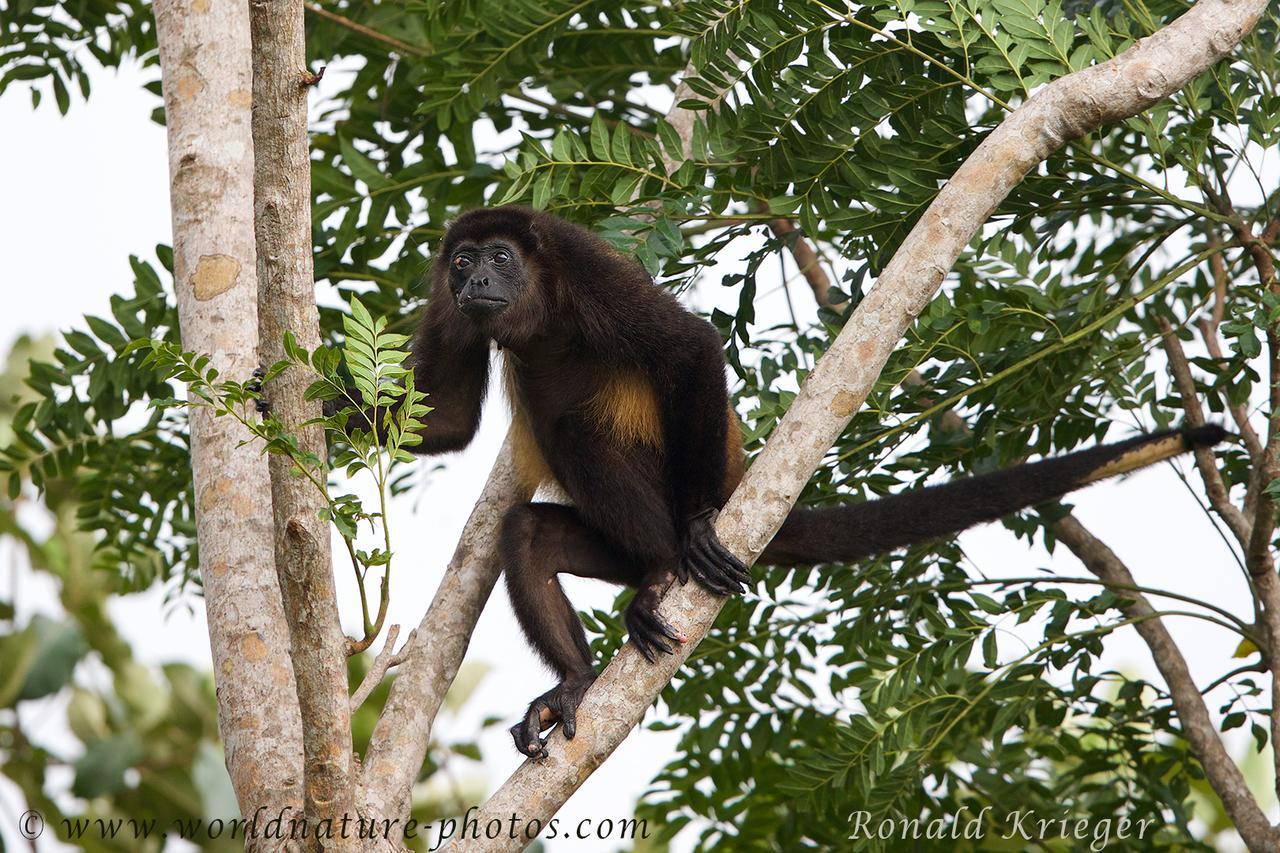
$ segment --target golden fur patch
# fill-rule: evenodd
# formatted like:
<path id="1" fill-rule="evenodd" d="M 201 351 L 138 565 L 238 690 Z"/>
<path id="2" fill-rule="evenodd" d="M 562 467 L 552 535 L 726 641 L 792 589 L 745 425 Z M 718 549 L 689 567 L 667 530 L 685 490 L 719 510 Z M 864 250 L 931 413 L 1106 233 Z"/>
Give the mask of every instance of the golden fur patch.
<path id="1" fill-rule="evenodd" d="M 518 489 L 522 501 L 531 499 L 539 486 L 554 479 L 552 473 L 535 440 L 526 415 L 517 405 L 514 410 L 511 430 L 513 462 Z"/>
<path id="2" fill-rule="evenodd" d="M 516 388 L 514 368 L 509 358 L 503 357 L 502 370 L 505 389 L 512 414 L 511 432 L 513 465 L 518 489 L 521 500 L 530 500 L 543 483 L 554 482 L 554 477 L 533 434 L 527 415 L 519 404 Z"/>
<path id="3" fill-rule="evenodd" d="M 740 483 L 744 475 L 745 454 L 743 448 L 741 424 L 736 412 L 730 403 L 727 415 L 725 482 L 722 491 L 721 499 L 726 501 Z"/>
<path id="4" fill-rule="evenodd" d="M 622 447 L 642 444 L 658 449 L 663 445 L 662 423 L 656 392 L 641 373 L 615 375 L 592 396 L 587 405 L 587 414 Z M 509 360 L 503 359 L 504 382 L 512 410 L 513 459 L 518 487 L 524 499 L 528 499 L 541 485 L 554 483 L 555 479 L 534 437 L 526 414 L 519 404 L 516 392 L 514 371 Z M 728 425 L 725 444 L 726 467 L 722 498 L 726 500 L 742 479 L 744 472 L 744 455 L 740 422 L 731 404 L 727 411 Z"/>
<path id="5" fill-rule="evenodd" d="M 663 444 L 662 425 L 657 397 L 651 385 L 643 375 L 638 373 L 621 373 L 609 378 L 587 403 L 587 412 L 600 428 L 610 434 L 618 446 L 627 447 L 642 444 L 661 450 Z"/>

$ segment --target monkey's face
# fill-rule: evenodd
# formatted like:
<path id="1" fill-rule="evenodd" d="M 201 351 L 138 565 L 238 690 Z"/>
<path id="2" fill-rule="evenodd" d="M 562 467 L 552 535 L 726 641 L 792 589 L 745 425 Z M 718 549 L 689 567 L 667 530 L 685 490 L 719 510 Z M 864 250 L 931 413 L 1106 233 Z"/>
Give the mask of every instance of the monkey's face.
<path id="1" fill-rule="evenodd" d="M 449 285 L 457 307 L 470 318 L 477 321 L 493 320 L 518 302 L 528 283 L 528 270 L 517 247 L 507 240 L 492 239 L 481 243 L 465 242 L 455 247 L 449 259 Z"/>

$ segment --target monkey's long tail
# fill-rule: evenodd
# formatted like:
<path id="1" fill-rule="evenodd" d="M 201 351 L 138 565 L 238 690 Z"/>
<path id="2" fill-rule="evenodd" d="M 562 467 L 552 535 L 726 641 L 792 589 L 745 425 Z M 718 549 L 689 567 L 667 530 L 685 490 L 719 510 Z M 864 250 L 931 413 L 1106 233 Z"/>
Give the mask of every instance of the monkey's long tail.
<path id="1" fill-rule="evenodd" d="M 881 499 L 828 508 L 803 508 L 793 510 L 758 562 L 780 565 L 804 565 L 825 562 L 850 562 L 903 547 L 955 534 L 969 528 L 1060 497 L 1093 482 L 1139 469 L 1201 446 L 1211 446 L 1226 438 L 1223 428 L 1212 424 L 1152 434 L 1032 463 L 925 488 Z"/>

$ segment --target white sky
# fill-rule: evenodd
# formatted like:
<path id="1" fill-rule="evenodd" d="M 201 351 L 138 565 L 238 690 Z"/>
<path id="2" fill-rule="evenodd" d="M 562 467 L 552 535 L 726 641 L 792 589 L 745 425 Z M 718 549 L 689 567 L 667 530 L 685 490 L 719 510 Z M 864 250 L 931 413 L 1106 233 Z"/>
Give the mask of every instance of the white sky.
<path id="1" fill-rule="evenodd" d="M 97 73 L 91 102 L 77 103 L 64 119 L 49 105 L 34 113 L 20 89 L 11 90 L 0 102 L 0 162 L 6 163 L 6 191 L 0 205 L 0 275 L 7 309 L 0 313 L 0 352 L 22 332 L 45 333 L 68 328 L 84 313 L 105 313 L 109 295 L 131 286 L 128 254 L 152 255 L 154 244 L 171 242 L 164 130 L 148 120 L 157 100 L 140 87 L 151 76 L 131 70 Z M 1075 499 L 1080 519 L 1129 562 L 1139 582 L 1202 597 L 1242 615 L 1250 613 L 1247 589 L 1227 550 L 1170 469 L 1161 467 L 1117 483 L 1098 485 Z M 505 430 L 505 412 L 493 402 L 476 443 L 454 458 L 424 492 L 394 505 L 393 522 L 399 566 L 389 621 L 415 627 L 432 595 Z M 445 738 L 468 738 L 481 718 L 492 713 L 512 722 L 528 700 L 552 684 L 551 676 L 536 664 L 518 630 L 500 583 L 476 630 L 468 659 L 493 667 L 461 718 L 441 721 Z M 630 817 L 631 805 L 675 750 L 675 733 L 635 732 L 560 813 L 572 823 L 581 818 Z M 140 658 L 151 663 L 179 660 L 209 666 L 204 614 L 163 613 L 158 593 L 115 599 L 110 610 Z M 1029 550 L 998 524 L 965 534 L 962 540 L 974 563 L 988 575 L 1022 576 L 1044 567 L 1077 578 L 1087 574 L 1062 547 L 1052 558 L 1039 548 Z M 1223 671 L 1237 639 L 1196 620 L 1170 620 L 1198 681 L 1204 684 Z M 503 726 L 481 738 L 485 764 L 460 763 L 457 774 L 488 791 L 520 763 Z M 1105 664 L 1157 679 L 1144 645 L 1129 628 L 1108 638 Z M 68 742 L 57 699 L 25 704 L 23 716 L 37 739 L 62 749 Z M 36 612 L 57 613 L 54 590 L 40 578 L 23 572 L 16 595 L 21 620 Z M 609 606 L 613 588 L 570 578 L 569 593 L 578 607 Z M 24 809 L 12 786 L 0 781 L 0 837 L 15 850 L 22 845 L 5 815 Z M 354 594 L 346 570 L 337 573 L 345 618 L 354 625 Z M 782 318 L 782 300 L 777 294 L 759 308 L 761 320 Z M 601 850 L 596 843 L 555 841 L 550 850 Z M 3 572 L 0 587 L 5 597 L 15 592 L 8 572 Z M 705 290 L 696 297 L 704 308 L 721 296 Z M 1226 694 L 1215 694 L 1209 705 L 1214 712 Z M 1011 632 L 1007 652 L 1022 642 Z M 39 850 L 61 849 L 43 838 Z M 797 305 L 807 305 L 803 291 L 796 292 Z M 51 788 L 70 780 L 52 779 Z"/>

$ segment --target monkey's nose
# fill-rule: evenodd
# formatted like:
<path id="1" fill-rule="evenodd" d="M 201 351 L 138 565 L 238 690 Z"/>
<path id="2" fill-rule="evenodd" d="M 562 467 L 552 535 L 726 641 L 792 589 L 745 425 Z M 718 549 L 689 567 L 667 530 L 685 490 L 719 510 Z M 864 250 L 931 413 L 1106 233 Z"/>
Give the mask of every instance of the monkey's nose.
<path id="1" fill-rule="evenodd" d="M 471 278 L 467 284 L 478 287 L 488 287 L 490 284 L 490 279 L 486 276 L 477 276 Z"/>

